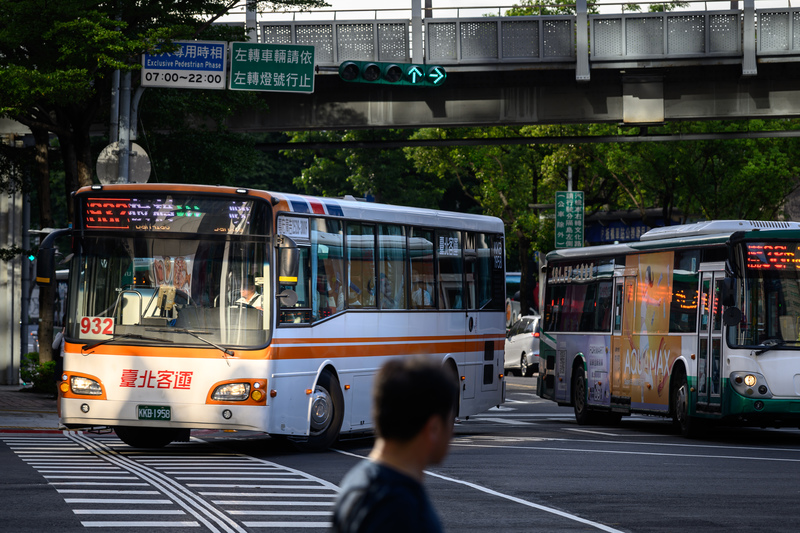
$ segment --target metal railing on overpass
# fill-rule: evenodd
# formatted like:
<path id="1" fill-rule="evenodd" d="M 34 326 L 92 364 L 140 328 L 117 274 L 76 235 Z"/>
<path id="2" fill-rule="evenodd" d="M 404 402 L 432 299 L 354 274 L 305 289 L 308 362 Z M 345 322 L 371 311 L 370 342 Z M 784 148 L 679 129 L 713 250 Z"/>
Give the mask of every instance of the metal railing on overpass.
<path id="1" fill-rule="evenodd" d="M 376 8 L 373 19 L 338 19 L 348 13 L 335 12 L 333 20 L 308 20 L 314 13 L 293 14 L 289 20 L 273 20 L 269 14 L 261 14 L 258 31 L 260 42 L 315 45 L 317 66 L 336 67 L 345 60 L 423 62 L 446 66 L 449 71 L 574 68 L 576 80 L 589 81 L 591 68 L 612 68 L 740 63 L 744 76 L 755 76 L 760 61 L 800 61 L 800 8 L 774 7 L 775 2 L 757 2 L 767 7 L 756 9 L 756 0 L 737 2 L 711 0 L 672 11 L 648 12 L 625 12 L 627 4 L 598 4 L 602 12 L 591 12 L 586 0 L 579 0 L 570 8 L 575 14 L 520 16 L 506 16 L 501 8 L 487 8 L 487 16 L 436 17 L 435 10 L 427 11 L 421 24 L 414 24 L 412 18 L 380 18 L 382 11 Z M 415 50 L 415 42 L 421 43 L 422 50 Z M 618 13 L 606 12 L 616 6 Z"/>

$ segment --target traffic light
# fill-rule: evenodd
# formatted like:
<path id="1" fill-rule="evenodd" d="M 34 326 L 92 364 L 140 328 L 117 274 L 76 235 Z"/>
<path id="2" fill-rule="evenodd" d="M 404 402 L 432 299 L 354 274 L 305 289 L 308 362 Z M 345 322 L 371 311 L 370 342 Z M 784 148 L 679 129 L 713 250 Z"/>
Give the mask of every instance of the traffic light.
<path id="1" fill-rule="evenodd" d="M 396 85 L 427 86 L 439 86 L 443 84 L 447 76 L 444 67 L 436 65 L 359 61 L 346 61 L 339 66 L 339 75 L 344 81 L 351 82 L 370 83 Z"/>

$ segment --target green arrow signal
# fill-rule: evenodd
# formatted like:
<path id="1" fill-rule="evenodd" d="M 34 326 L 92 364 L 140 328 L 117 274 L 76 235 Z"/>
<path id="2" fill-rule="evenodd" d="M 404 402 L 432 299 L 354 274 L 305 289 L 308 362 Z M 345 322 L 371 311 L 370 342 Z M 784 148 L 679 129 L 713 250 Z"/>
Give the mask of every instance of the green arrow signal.
<path id="1" fill-rule="evenodd" d="M 428 77 L 429 77 L 432 84 L 437 85 L 443 82 L 446 77 L 446 74 L 443 68 L 439 66 L 437 66 L 430 69 L 428 73 Z"/>
<path id="2" fill-rule="evenodd" d="M 411 79 L 411 83 L 415 84 L 419 82 L 423 77 L 423 73 L 419 66 L 413 65 L 408 69 L 407 74 Z"/>

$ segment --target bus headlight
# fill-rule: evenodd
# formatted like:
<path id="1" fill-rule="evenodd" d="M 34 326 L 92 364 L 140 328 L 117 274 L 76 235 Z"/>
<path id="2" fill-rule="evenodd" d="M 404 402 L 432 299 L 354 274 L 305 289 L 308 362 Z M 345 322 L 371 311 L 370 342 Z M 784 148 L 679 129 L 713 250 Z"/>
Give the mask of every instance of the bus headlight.
<path id="1" fill-rule="evenodd" d="M 70 381 L 70 389 L 73 394 L 99 396 L 103 393 L 101 385 L 96 381 L 87 377 L 77 376 L 71 376 Z"/>
<path id="2" fill-rule="evenodd" d="M 250 383 L 244 382 L 239 383 L 229 383 L 218 386 L 212 393 L 211 398 L 216 401 L 243 401 L 247 400 L 250 394 Z"/>
<path id="3" fill-rule="evenodd" d="M 736 392 L 748 398 L 771 398 L 772 394 L 764 376 L 758 373 L 752 372 L 733 372 L 730 376 L 730 381 L 731 385 Z"/>

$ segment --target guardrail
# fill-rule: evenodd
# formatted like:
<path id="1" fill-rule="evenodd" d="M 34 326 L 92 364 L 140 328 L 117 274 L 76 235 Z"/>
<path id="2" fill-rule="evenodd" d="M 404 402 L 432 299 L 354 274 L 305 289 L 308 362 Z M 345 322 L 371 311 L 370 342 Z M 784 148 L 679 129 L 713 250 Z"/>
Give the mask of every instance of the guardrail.
<path id="1" fill-rule="evenodd" d="M 261 42 L 316 45 L 316 63 L 323 67 L 335 67 L 345 60 L 411 62 L 415 31 L 423 32 L 423 61 L 447 66 L 452 71 L 507 64 L 532 64 L 563 63 L 565 68 L 575 68 L 577 80 L 588 80 L 590 68 L 615 68 L 647 61 L 654 67 L 660 62 L 704 63 L 710 61 L 741 62 L 743 75 L 757 75 L 757 57 L 782 56 L 783 61 L 794 55 L 800 61 L 800 9 L 788 7 L 755 10 L 755 0 L 744 0 L 742 9 L 637 13 L 625 12 L 625 4 L 620 4 L 622 13 L 589 13 L 586 0 L 577 0 L 574 15 L 497 16 L 444 18 L 426 17 L 416 31 L 411 19 L 368 20 L 286 21 L 263 22 L 259 24 Z"/>

